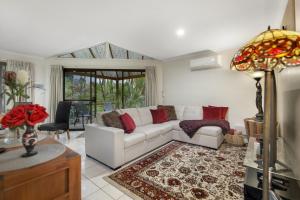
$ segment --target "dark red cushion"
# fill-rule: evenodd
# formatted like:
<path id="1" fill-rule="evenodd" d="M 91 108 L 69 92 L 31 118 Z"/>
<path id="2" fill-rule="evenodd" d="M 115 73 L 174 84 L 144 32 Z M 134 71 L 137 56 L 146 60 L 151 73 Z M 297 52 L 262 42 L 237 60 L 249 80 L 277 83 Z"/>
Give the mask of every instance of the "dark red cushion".
<path id="1" fill-rule="evenodd" d="M 150 109 L 151 115 L 152 113 L 153 124 L 163 123 L 168 121 L 168 114 L 166 110 L 164 109 L 158 109 L 154 110 Z"/>
<path id="2" fill-rule="evenodd" d="M 122 115 L 120 115 L 120 119 L 122 123 L 124 131 L 126 132 L 124 133 L 131 133 L 135 130 L 136 126 L 135 122 L 134 121 L 131 116 L 127 113 L 126 113 Z"/>
<path id="3" fill-rule="evenodd" d="M 227 107 L 213 106 L 209 105 L 209 107 L 217 108 L 219 111 L 220 116 L 219 114 L 220 119 L 226 120 L 225 119 L 229 108 Z"/>
<path id="4" fill-rule="evenodd" d="M 211 107 L 207 107 L 203 106 L 202 109 L 203 107 L 203 119 L 206 120 L 213 120 L 220 119 L 220 110 L 217 108 Z"/>

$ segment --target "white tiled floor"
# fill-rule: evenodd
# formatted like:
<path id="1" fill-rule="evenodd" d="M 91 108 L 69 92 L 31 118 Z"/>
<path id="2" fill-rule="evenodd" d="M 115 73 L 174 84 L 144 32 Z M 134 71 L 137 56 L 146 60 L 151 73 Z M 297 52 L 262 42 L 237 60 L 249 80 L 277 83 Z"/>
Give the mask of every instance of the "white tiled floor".
<path id="1" fill-rule="evenodd" d="M 83 200 L 133 200 L 115 187 L 105 181 L 102 177 L 114 172 L 110 168 L 90 158 L 86 157 L 85 152 L 85 139 L 82 137 L 76 138 L 83 132 L 71 132 L 71 138 L 69 141 L 66 137 L 66 134 L 61 134 L 59 140 L 61 142 L 67 146 L 81 155 L 82 176 L 81 187 L 81 194 Z"/>

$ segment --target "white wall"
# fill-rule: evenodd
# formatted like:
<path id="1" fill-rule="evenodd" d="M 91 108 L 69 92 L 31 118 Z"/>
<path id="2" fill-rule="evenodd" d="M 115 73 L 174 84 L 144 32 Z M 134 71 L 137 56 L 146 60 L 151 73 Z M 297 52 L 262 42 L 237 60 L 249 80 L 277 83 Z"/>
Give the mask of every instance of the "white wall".
<path id="1" fill-rule="evenodd" d="M 1 60 L 5 61 L 10 59 L 23 61 L 27 61 L 33 63 L 35 76 L 34 78 L 35 82 L 36 83 L 45 85 L 46 91 L 41 90 L 39 89 L 35 89 L 35 94 L 34 103 L 37 103 L 46 107 L 48 106 L 48 102 L 49 96 L 48 91 L 49 93 L 49 77 L 50 73 L 49 69 L 50 69 L 47 65 L 44 58 L 33 56 L 21 54 L 16 53 L 2 50 L 0 50 L 0 60 Z"/>
<path id="2" fill-rule="evenodd" d="M 300 30 L 300 0 L 295 0 L 295 16 L 296 30 L 297 31 L 299 32 Z"/>
<path id="3" fill-rule="evenodd" d="M 247 117 L 251 117 L 256 114 L 255 97 L 256 93 L 255 82 L 247 75 L 243 73 L 230 70 L 230 62 L 236 50 L 232 50 L 228 51 L 220 52 L 220 60 L 222 65 L 222 69 L 213 69 L 197 71 L 191 71 L 189 65 L 190 58 L 186 59 L 185 58 L 163 63 L 163 104 L 170 104 L 197 105 L 199 106 L 208 105 L 220 105 L 229 107 L 229 120 L 232 126 L 239 125 L 243 125 L 243 119 Z"/>

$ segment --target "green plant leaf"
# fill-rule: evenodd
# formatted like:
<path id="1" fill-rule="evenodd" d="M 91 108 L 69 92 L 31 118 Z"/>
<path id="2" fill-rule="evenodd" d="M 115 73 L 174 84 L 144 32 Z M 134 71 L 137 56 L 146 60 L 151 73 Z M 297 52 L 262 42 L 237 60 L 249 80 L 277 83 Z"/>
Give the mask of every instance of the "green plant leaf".
<path id="1" fill-rule="evenodd" d="M 14 99 L 10 96 L 7 101 L 6 105 L 7 105 Z"/>
<path id="2" fill-rule="evenodd" d="M 30 96 L 25 94 L 21 96 L 24 98 L 27 99 L 31 98 L 30 97 Z"/>

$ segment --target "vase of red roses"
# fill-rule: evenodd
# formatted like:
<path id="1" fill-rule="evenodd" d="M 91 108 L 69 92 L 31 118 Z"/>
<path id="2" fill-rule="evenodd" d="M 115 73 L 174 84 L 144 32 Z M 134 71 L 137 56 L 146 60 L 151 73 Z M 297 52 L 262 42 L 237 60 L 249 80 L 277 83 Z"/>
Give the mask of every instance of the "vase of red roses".
<path id="1" fill-rule="evenodd" d="M 45 108 L 36 104 L 35 105 L 31 104 L 26 104 L 28 105 L 19 105 L 15 107 L 11 110 L 3 117 L 1 121 L 2 127 L 11 129 L 12 130 L 19 128 L 24 129 L 25 127 L 25 132 L 22 137 L 22 143 L 25 149 L 26 149 L 26 153 L 21 156 L 26 157 L 32 156 L 37 154 L 37 151 L 34 151 L 34 148 L 37 142 L 37 134 L 34 128 L 34 126 L 38 123 L 42 122 L 48 117 L 48 113 L 47 113 Z"/>

